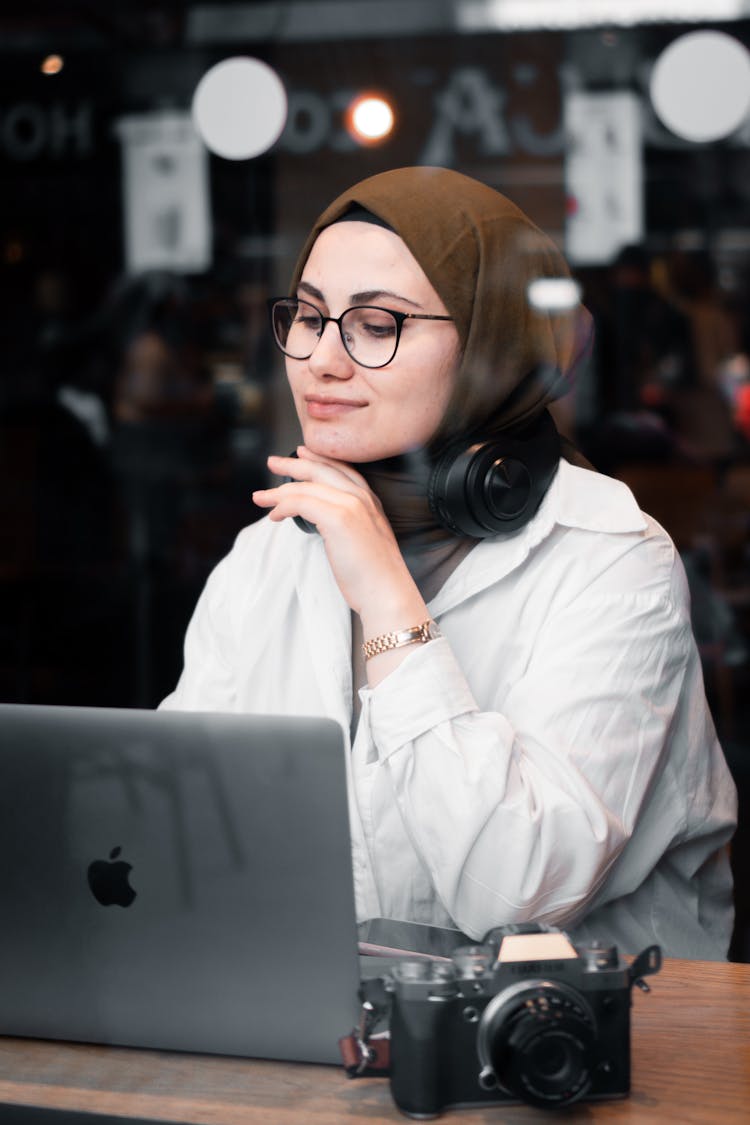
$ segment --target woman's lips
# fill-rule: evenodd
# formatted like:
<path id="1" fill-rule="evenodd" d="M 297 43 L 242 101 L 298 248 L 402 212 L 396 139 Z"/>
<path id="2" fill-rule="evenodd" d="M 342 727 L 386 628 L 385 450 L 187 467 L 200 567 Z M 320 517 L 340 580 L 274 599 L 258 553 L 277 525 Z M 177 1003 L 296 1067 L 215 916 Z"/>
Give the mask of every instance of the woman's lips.
<path id="1" fill-rule="evenodd" d="M 355 411 L 364 407 L 366 403 L 362 401 L 335 399 L 317 396 L 306 396 L 305 400 L 307 412 L 310 417 L 316 419 L 325 419 L 338 416 Z"/>

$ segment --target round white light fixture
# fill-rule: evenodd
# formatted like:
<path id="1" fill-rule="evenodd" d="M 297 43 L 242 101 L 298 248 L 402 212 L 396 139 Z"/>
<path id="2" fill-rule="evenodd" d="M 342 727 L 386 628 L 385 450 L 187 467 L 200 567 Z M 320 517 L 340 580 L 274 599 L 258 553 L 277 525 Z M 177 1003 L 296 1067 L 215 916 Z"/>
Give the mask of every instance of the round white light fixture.
<path id="1" fill-rule="evenodd" d="M 392 131 L 395 119 L 393 110 L 389 102 L 382 95 L 369 93 L 357 96 L 349 106 L 346 115 L 346 125 L 351 136 L 361 144 L 372 144 L 384 140 Z"/>
<path id="2" fill-rule="evenodd" d="M 707 142 L 719 140 L 730 135 L 741 125 L 750 112 L 750 54 L 742 43 L 726 33 L 717 31 L 696 31 L 684 35 L 673 41 L 661 54 L 654 65 L 650 82 L 650 95 L 655 112 L 666 127 L 676 135 L 692 142 Z"/>
<path id="3" fill-rule="evenodd" d="M 248 57 L 234 57 L 222 61 L 207 71 L 197 85 L 192 101 L 192 115 L 196 129 L 209 150 L 229 160 L 249 159 L 268 151 L 280 135 L 287 120 L 287 95 L 282 81 L 273 69 L 263 61 Z"/>

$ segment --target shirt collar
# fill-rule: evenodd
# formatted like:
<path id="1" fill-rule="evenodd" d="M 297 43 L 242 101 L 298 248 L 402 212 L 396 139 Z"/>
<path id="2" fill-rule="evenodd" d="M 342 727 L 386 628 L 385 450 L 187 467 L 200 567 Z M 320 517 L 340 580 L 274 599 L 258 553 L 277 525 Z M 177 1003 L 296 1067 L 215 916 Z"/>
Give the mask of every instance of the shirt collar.
<path id="1" fill-rule="evenodd" d="M 429 605 L 432 615 L 439 615 L 519 568 L 532 550 L 547 538 L 557 526 L 611 534 L 637 533 L 646 530 L 648 525 L 631 492 L 625 484 L 605 475 L 570 464 L 563 459 L 536 515 L 522 528 L 512 535 L 491 537 L 480 542 L 459 565 Z"/>
<path id="2" fill-rule="evenodd" d="M 647 528 L 646 520 L 629 488 L 622 481 L 562 461 L 540 509 L 540 517 L 548 506 L 554 522 L 564 526 L 615 534 L 642 531 Z"/>

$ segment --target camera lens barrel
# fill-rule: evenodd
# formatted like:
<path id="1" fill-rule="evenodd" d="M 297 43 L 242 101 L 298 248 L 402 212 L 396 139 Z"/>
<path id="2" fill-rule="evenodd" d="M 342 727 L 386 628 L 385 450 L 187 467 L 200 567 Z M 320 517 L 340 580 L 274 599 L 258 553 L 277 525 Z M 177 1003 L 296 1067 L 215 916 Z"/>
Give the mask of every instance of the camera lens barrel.
<path id="1" fill-rule="evenodd" d="M 483 1088 L 489 1089 L 493 1073 L 499 1088 L 527 1103 L 545 1107 L 567 1105 L 584 1096 L 591 1086 L 591 1058 L 596 1036 L 596 1023 L 590 1007 L 582 995 L 564 983 L 545 980 L 527 980 L 512 985 L 494 996 L 484 1011 L 478 1030 L 477 1049 L 481 1066 L 480 1081 Z"/>

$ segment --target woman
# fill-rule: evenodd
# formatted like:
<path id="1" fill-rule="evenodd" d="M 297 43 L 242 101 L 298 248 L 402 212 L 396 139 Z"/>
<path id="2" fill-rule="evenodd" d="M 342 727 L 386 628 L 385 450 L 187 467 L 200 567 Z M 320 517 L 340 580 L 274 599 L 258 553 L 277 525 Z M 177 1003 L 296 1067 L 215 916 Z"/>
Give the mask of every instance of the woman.
<path id="1" fill-rule="evenodd" d="M 508 200 L 480 183 L 446 169 L 412 168 L 376 175 L 344 193 L 321 215 L 302 251 L 287 298 L 274 305 L 274 326 L 304 437 L 295 457 L 271 456 L 269 469 L 286 480 L 253 496 L 269 516 L 246 529 L 210 578 L 187 632 L 185 672 L 164 707 L 330 715 L 351 733 L 351 816 L 355 887 L 360 918 L 383 916 L 457 927 L 476 938 L 500 923 L 536 920 L 563 926 L 578 939 L 600 938 L 633 953 L 654 940 L 671 956 L 725 957 L 733 918 L 726 847 L 735 819 L 735 794 L 708 714 L 680 560 L 664 531 L 640 512 L 625 486 L 574 464 L 575 452 L 565 447 L 562 461 L 546 407 L 561 392 L 580 347 L 581 310 L 554 312 L 538 307 L 539 282 L 568 277 L 554 245 Z M 519 434 L 522 478 L 527 448 L 532 484 L 520 519 L 462 517 L 462 491 L 446 518 L 434 472 L 442 457 L 486 440 L 513 442 Z M 514 484 L 490 468 L 491 486 L 479 485 L 480 502 L 493 513 Z"/>

